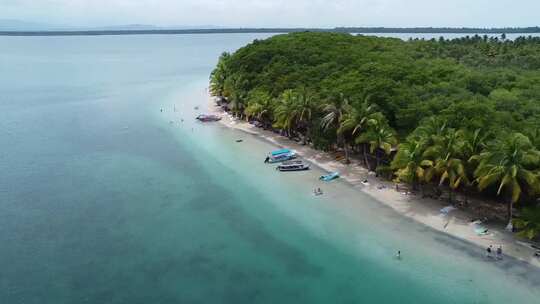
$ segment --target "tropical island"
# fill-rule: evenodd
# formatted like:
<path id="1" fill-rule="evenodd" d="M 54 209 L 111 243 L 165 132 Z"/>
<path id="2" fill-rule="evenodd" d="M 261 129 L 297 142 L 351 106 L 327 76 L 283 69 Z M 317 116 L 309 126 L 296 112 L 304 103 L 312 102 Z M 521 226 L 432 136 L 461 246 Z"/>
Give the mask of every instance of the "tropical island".
<path id="1" fill-rule="evenodd" d="M 399 39 L 372 37 L 342 33 L 303 32 L 274 36 L 264 40 L 256 40 L 232 54 L 223 53 L 211 76 L 211 93 L 218 98 L 220 104 L 239 119 L 255 122 L 263 128 L 279 133 L 320 150 L 340 152 L 346 165 L 352 156 L 360 159 L 365 167 L 383 178 L 408 184 L 412 190 L 431 197 L 445 197 L 454 205 L 458 196 L 465 197 L 465 206 L 469 196 L 480 196 L 496 207 L 504 206 L 506 213 L 503 218 L 508 229 L 532 241 L 540 236 L 540 65 L 540 38 L 521 37 L 511 41 L 505 37 L 469 36 L 452 40 L 440 39 L 403 41 Z"/>

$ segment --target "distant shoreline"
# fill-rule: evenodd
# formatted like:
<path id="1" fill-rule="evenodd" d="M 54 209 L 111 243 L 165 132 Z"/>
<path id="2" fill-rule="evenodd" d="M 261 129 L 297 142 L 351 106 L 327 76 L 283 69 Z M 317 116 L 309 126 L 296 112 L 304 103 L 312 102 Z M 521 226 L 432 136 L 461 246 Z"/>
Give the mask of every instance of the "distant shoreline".
<path id="1" fill-rule="evenodd" d="M 0 36 L 90 36 L 113 35 L 173 35 L 192 34 L 255 33 L 286 33 L 310 31 L 315 32 L 331 32 L 354 33 L 378 34 L 389 33 L 426 34 L 521 34 L 533 34 L 540 33 L 540 27 L 493 28 L 441 28 L 425 27 L 409 28 L 363 27 L 340 27 L 331 29 L 326 28 L 239 28 L 217 29 L 170 29 L 136 30 L 59 30 L 13 31 L 15 30 L 0 31 Z"/>

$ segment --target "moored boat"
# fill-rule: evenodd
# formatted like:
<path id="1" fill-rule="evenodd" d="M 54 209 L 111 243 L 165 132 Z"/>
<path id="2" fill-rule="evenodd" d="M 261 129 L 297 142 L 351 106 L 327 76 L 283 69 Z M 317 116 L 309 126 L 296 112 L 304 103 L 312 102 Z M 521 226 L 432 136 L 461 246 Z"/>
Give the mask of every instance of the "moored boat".
<path id="1" fill-rule="evenodd" d="M 324 175 L 322 175 L 319 179 L 323 181 L 329 181 L 333 180 L 337 178 L 339 178 L 339 172 L 331 172 L 331 173 Z"/>
<path id="2" fill-rule="evenodd" d="M 294 160 L 292 161 L 286 161 L 276 167 L 277 170 L 282 171 L 299 171 L 308 170 L 309 168 L 309 164 L 307 164 L 300 160 Z"/>
<path id="3" fill-rule="evenodd" d="M 265 160 L 265 163 L 275 163 L 279 162 L 288 161 L 296 158 L 297 154 L 294 150 L 286 149 L 281 149 L 279 150 L 273 151 L 269 153 Z"/>
<path id="4" fill-rule="evenodd" d="M 213 114 L 201 114 L 197 116 L 196 119 L 202 122 L 210 122 L 217 121 L 221 120 L 221 117 L 217 115 Z"/>

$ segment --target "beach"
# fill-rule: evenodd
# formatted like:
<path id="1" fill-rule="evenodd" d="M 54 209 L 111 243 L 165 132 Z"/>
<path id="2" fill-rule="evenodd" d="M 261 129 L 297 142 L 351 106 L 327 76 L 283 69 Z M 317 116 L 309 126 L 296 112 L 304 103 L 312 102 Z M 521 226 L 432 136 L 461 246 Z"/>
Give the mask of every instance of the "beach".
<path id="1" fill-rule="evenodd" d="M 449 206 L 448 202 L 427 198 L 422 198 L 419 193 L 412 193 L 402 186 L 396 192 L 396 183 L 376 177 L 374 173 L 369 171 L 357 160 L 351 159 L 351 163 L 347 165 L 337 160 L 329 153 L 317 150 L 308 145 L 303 145 L 273 132 L 256 127 L 248 122 L 236 119 L 216 105 L 214 99 L 210 98 L 209 112 L 222 116 L 220 123 L 227 127 L 239 130 L 260 138 L 278 147 L 286 147 L 294 150 L 305 160 L 328 172 L 339 172 L 341 178 L 349 183 L 352 187 L 370 196 L 382 204 L 391 208 L 399 214 L 433 229 L 470 243 L 481 248 L 502 246 L 504 255 L 510 256 L 518 260 L 540 268 L 540 259 L 534 256 L 536 250 L 528 245 L 527 241 L 517 239 L 514 235 L 504 230 L 504 226 L 495 226 L 487 224 L 481 224 L 488 229 L 488 233 L 484 235 L 478 235 L 475 231 L 475 218 L 462 210 L 450 208 L 451 212 L 442 212 L 441 209 Z"/>

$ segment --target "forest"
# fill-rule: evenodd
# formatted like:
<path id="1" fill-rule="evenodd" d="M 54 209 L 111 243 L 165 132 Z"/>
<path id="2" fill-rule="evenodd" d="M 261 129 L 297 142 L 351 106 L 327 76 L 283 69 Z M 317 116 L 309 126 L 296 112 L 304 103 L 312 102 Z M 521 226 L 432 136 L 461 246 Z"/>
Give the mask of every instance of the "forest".
<path id="1" fill-rule="evenodd" d="M 456 39 L 404 40 L 338 33 L 303 32 L 279 35 L 263 40 L 256 40 L 231 54 L 223 53 L 210 76 L 211 93 L 238 118 L 258 122 L 265 127 L 322 150 L 343 152 L 345 162 L 349 163 L 349 157 L 359 157 L 368 169 L 383 177 L 410 184 L 412 190 L 424 192 L 428 188 L 447 193 L 450 202 L 456 193 L 482 196 L 496 204 L 506 204 L 507 228 L 529 239 L 539 238 L 540 232 L 540 59 L 540 37 L 522 37 L 512 40 L 505 37 L 471 36 Z"/>

